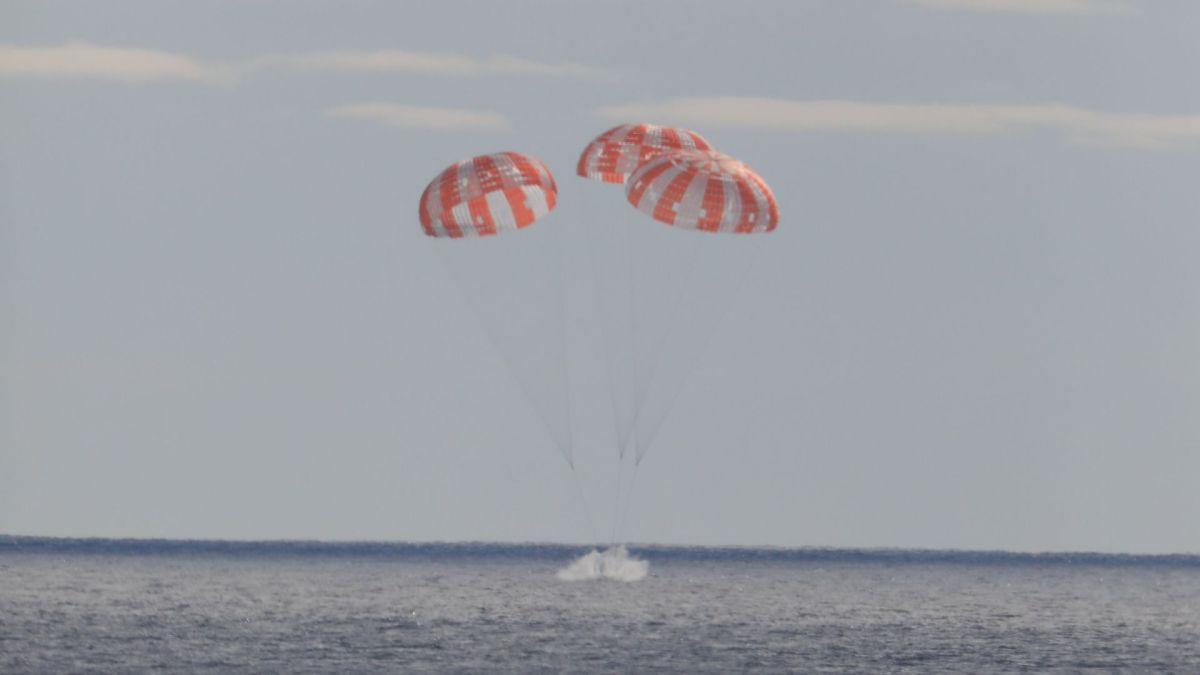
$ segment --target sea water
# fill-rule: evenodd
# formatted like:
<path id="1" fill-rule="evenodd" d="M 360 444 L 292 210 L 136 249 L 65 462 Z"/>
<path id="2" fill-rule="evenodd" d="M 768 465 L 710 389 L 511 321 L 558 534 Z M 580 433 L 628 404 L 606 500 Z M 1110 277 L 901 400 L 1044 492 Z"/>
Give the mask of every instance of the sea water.
<path id="1" fill-rule="evenodd" d="M 258 543 L 72 540 L 0 536 L 0 672 L 210 672 L 233 673 L 482 672 L 515 673 L 562 672 L 1076 672 L 1082 670 L 1200 672 L 1200 558 L 807 549 L 708 549 L 632 546 L 627 550 L 538 545 Z"/>

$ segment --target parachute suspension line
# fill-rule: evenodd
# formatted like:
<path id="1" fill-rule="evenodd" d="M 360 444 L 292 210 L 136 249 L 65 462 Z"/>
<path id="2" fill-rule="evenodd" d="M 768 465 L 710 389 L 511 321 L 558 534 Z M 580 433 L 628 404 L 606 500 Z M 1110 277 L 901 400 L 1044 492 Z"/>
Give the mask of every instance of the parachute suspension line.
<path id="1" fill-rule="evenodd" d="M 619 449 L 618 456 L 617 479 L 614 500 L 611 539 L 612 544 L 616 543 L 621 533 L 624 517 L 621 513 L 622 485 L 624 463 L 623 459 L 631 442 L 636 447 L 636 424 L 638 408 L 636 377 L 636 351 L 635 347 L 638 333 L 636 320 L 634 279 L 635 251 L 633 224 L 633 218 L 621 218 L 621 226 L 625 238 L 626 272 L 627 297 L 626 309 L 628 313 L 629 329 L 627 350 L 624 356 L 630 360 L 625 371 L 633 375 L 633 390 L 627 393 L 634 395 L 634 407 L 629 436 L 623 441 L 618 434 Z"/>
<path id="2" fill-rule="evenodd" d="M 636 347 L 639 334 L 637 319 L 635 278 L 636 250 L 634 239 L 634 218 L 628 217 L 622 220 L 626 238 L 628 262 L 627 269 L 627 281 L 628 291 L 627 306 L 629 314 L 630 330 L 629 338 L 630 342 L 627 356 L 630 360 L 629 371 L 634 374 L 633 390 L 634 406 L 630 435 L 622 449 L 622 458 L 631 443 L 636 454 L 636 426 L 642 398 L 636 379 L 637 367 L 637 352 Z M 614 539 L 622 535 L 629 509 L 628 502 L 632 499 L 633 489 L 636 482 L 637 465 L 634 466 L 630 481 L 626 506 L 618 521 L 617 514 L 622 497 L 620 487 L 623 463 L 619 467 L 616 500 L 614 507 L 614 520 L 615 532 Z"/>
<path id="3" fill-rule="evenodd" d="M 467 308 L 472 320 L 480 327 L 482 333 L 494 352 L 501 358 L 504 372 L 511 381 L 510 386 L 514 383 L 531 406 L 535 405 L 533 398 L 515 375 L 511 361 L 499 346 L 496 340 L 487 328 L 481 313 L 471 299 L 471 295 L 468 291 L 459 275 L 450 270 L 452 255 L 445 250 L 443 246 L 436 245 L 444 242 L 437 241 L 431 248 L 437 251 L 436 256 L 440 259 L 439 274 L 450 279 L 450 284 L 443 284 L 442 288 L 453 286 Z M 498 453 L 504 465 L 506 473 L 511 481 L 513 477 L 512 469 L 504 453 Z M 534 415 L 549 431 L 549 427 L 535 408 Z"/>
<path id="4" fill-rule="evenodd" d="M 638 466 L 635 462 L 630 481 L 630 486 L 626 498 L 624 508 L 618 529 L 618 536 L 624 530 L 626 521 L 632 506 L 634 494 L 634 489 L 636 485 L 636 478 L 638 474 Z"/>
<path id="5" fill-rule="evenodd" d="M 627 356 L 630 361 L 628 370 L 632 375 L 634 405 L 633 416 L 630 432 L 631 439 L 627 439 L 620 449 L 622 457 L 628 448 L 628 442 L 636 436 L 635 432 L 638 410 L 640 406 L 640 396 L 638 392 L 637 377 L 637 344 L 638 330 L 636 318 L 637 314 L 635 306 L 635 259 L 634 230 L 631 217 L 622 219 L 626 238 L 628 259 L 627 274 L 628 297 L 627 302 L 630 330 Z"/>
<path id="6" fill-rule="evenodd" d="M 577 472 L 572 464 L 570 468 L 572 477 L 585 519 L 587 526 L 587 531 L 590 543 L 596 541 L 596 531 L 595 522 L 592 515 L 591 510 Z"/>
<path id="7" fill-rule="evenodd" d="M 637 452 L 637 428 L 641 424 L 643 408 L 662 358 L 662 353 L 672 330 L 678 322 L 685 295 L 697 273 L 699 253 L 699 237 L 688 237 L 690 241 L 684 253 L 686 270 L 681 277 L 685 280 L 667 301 L 670 318 L 657 336 L 651 336 L 655 343 L 651 347 L 649 362 L 643 364 L 646 368 L 644 375 L 644 384 L 638 382 L 635 386 L 635 407 L 632 440 Z M 631 311 L 636 318 L 636 312 L 632 310 L 634 293 L 632 277 L 632 263 L 633 245 L 631 235 L 630 239 L 631 249 Z M 693 233 L 686 233 L 685 237 Z"/>
<path id="8" fill-rule="evenodd" d="M 610 532 L 610 546 L 617 543 L 617 530 L 621 492 L 623 468 L 624 462 L 619 454 L 617 462 L 617 473 L 616 488 L 614 496 L 613 513 Z"/>
<path id="9" fill-rule="evenodd" d="M 597 240 L 599 236 L 595 219 L 583 216 L 582 221 L 586 236 L 592 272 L 594 295 L 599 322 L 604 340 L 605 360 L 610 403 L 612 409 L 614 432 L 618 453 L 618 462 L 625 450 L 622 439 L 616 379 L 617 378 L 615 362 L 619 358 L 614 345 L 616 338 L 613 334 L 615 328 L 610 326 L 609 308 L 605 307 L 604 275 L 598 251 L 601 246 Z M 577 194 L 581 204 L 584 199 L 585 189 L 579 180 Z M 590 212 L 589 208 L 580 208 L 583 213 Z"/>
<path id="10" fill-rule="evenodd" d="M 600 225 L 601 219 L 591 215 L 592 206 L 587 200 L 585 182 L 579 180 L 577 191 L 580 207 L 580 221 L 585 231 L 592 273 L 595 304 L 604 345 L 608 392 L 613 418 L 616 471 L 616 478 L 610 527 L 610 545 L 616 544 L 617 530 L 620 515 L 625 452 L 632 439 L 632 428 L 623 428 L 622 422 L 624 406 L 634 404 L 628 398 L 633 395 L 633 348 L 632 325 L 633 318 L 632 261 L 633 244 L 629 240 L 632 234 L 628 218 L 622 218 L 602 229 Z M 621 290 L 619 283 L 620 276 L 630 286 Z M 622 377 L 630 373 L 630 380 L 626 383 Z M 627 239 L 623 242 L 619 239 L 622 235 Z M 629 384 L 627 392 L 622 384 Z M 627 422 L 632 425 L 632 417 Z"/>
<path id="11" fill-rule="evenodd" d="M 555 275 L 554 284 L 558 288 L 559 324 L 562 353 L 562 378 L 567 407 L 567 455 L 572 477 L 587 524 L 589 538 L 594 541 L 596 537 L 595 522 L 587 499 L 574 463 L 573 448 L 574 442 L 571 385 L 571 381 L 567 355 L 568 346 L 566 320 L 566 277 L 565 273 L 566 237 L 563 231 L 565 224 L 555 229 L 554 244 L 557 249 L 553 266 Z"/>
<path id="12" fill-rule="evenodd" d="M 554 244 L 557 249 L 554 264 L 555 284 L 558 288 L 558 293 L 560 340 L 562 352 L 561 367 L 566 403 L 567 453 L 569 457 L 569 463 L 574 473 L 573 444 L 574 446 L 571 383 L 568 361 L 568 347 L 566 321 L 566 298 L 564 262 L 566 254 L 566 239 L 562 230 L 565 224 L 555 228 Z"/>
<path id="13" fill-rule="evenodd" d="M 628 449 L 628 445 L 632 443 L 636 454 L 636 431 L 642 396 L 637 381 L 638 353 L 636 347 L 639 335 L 636 306 L 635 304 L 637 295 L 635 287 L 636 247 L 634 241 L 634 226 L 632 216 L 621 219 L 626 233 L 628 264 L 628 306 L 630 326 L 630 348 L 627 355 L 630 360 L 630 370 L 634 375 L 633 389 L 634 403 L 633 417 L 629 439 L 621 450 L 622 456 Z M 619 479 L 614 509 L 615 539 L 622 534 L 629 509 L 629 503 L 632 498 L 633 488 L 636 482 L 637 465 L 635 464 L 630 480 L 630 484 L 625 507 L 618 522 L 617 513 L 622 498 Z M 619 468 L 618 476 L 620 480 L 623 463 Z"/>
<path id="14" fill-rule="evenodd" d="M 694 361 L 688 365 L 682 378 L 669 394 L 664 408 L 663 419 L 658 420 L 656 426 L 650 430 L 644 446 L 638 441 L 635 450 L 635 472 L 656 438 L 662 423 L 669 414 L 693 374 L 700 359 L 707 350 L 718 329 L 733 306 L 733 301 L 740 292 L 753 266 L 753 262 L 761 254 L 765 237 L 761 235 L 754 235 L 753 244 L 735 272 L 734 281 L 730 288 L 730 293 L 716 309 L 717 314 L 714 318 L 711 326 L 705 332 Z"/>
<path id="15" fill-rule="evenodd" d="M 463 264 L 448 250 L 436 245 L 431 248 L 438 249 L 444 270 L 450 270 L 447 275 L 452 278 L 454 286 L 492 350 L 498 357 L 503 365 L 501 369 L 512 382 L 508 383 L 521 393 L 532 410 L 534 418 L 538 420 L 544 428 L 551 441 L 558 449 L 569 466 L 574 469 L 574 461 L 570 445 L 565 448 L 560 446 L 552 424 L 540 407 L 536 397 L 523 380 L 519 377 L 517 365 L 512 356 L 502 347 L 500 339 L 488 323 L 485 313 L 466 284 L 467 275 L 459 273 Z M 486 245 L 492 242 L 478 241 L 469 241 L 458 245 Z M 568 415 L 567 424 L 570 431 L 570 420 Z M 562 366 L 565 370 L 565 352 Z"/>

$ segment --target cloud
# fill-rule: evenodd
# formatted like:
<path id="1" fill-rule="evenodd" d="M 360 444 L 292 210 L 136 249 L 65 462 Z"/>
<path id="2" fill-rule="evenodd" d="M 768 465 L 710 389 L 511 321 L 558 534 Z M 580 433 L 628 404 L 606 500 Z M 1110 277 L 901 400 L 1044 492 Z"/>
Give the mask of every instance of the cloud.
<path id="1" fill-rule="evenodd" d="M 455 53 L 432 53 L 387 49 L 374 51 L 340 51 L 272 57 L 271 62 L 290 64 L 310 69 L 405 73 L 463 77 L 497 75 L 570 78 L 612 78 L 613 74 L 604 70 L 569 62 L 547 63 L 506 55 L 498 55 L 483 59 Z"/>
<path id="2" fill-rule="evenodd" d="M 420 106 L 396 103 L 373 102 L 346 105 L 327 109 L 326 114 L 331 117 L 371 121 L 401 128 L 441 130 L 505 130 L 511 127 L 507 118 L 497 112 Z"/>
<path id="3" fill-rule="evenodd" d="M 113 80 L 130 83 L 158 81 L 220 81 L 230 79 L 233 73 L 227 69 L 202 64 L 183 56 L 167 52 L 134 48 L 103 47 L 83 42 L 70 42 L 60 46 L 48 47 L 28 47 L 0 44 L 0 77 L 55 78 L 83 78 Z"/>
<path id="4" fill-rule="evenodd" d="M 827 130 L 929 134 L 990 135 L 1040 128 L 1061 131 L 1071 142 L 1146 148 L 1162 148 L 1182 143 L 1200 141 L 1200 115 L 1168 115 L 1111 113 L 1058 104 L 903 104 L 829 100 L 800 101 L 749 97 L 711 97 L 707 98 L 685 98 L 605 107 L 597 111 L 601 116 L 615 120 L 647 120 L 701 127 L 733 127 L 799 131 Z"/>
<path id="5" fill-rule="evenodd" d="M 69 42 L 60 46 L 34 47 L 0 44 L 0 77 L 102 79 L 132 83 L 158 81 L 229 81 L 275 67 L 296 67 L 310 71 L 352 71 L 386 73 L 404 73 L 452 77 L 503 76 L 615 80 L 615 75 L 609 71 L 569 62 L 548 63 L 507 55 L 497 55 L 482 59 L 455 53 L 414 52 L 392 49 L 372 51 L 339 51 L 302 54 L 263 56 L 240 64 L 216 65 L 202 63 L 182 55 L 150 49 L 99 46 L 85 42 Z"/>
<path id="6" fill-rule="evenodd" d="M 1032 14 L 1080 14 L 1105 13 L 1126 9 L 1124 3 L 1117 0 L 902 0 L 908 3 L 936 10 L 993 12 L 1027 13 Z"/>

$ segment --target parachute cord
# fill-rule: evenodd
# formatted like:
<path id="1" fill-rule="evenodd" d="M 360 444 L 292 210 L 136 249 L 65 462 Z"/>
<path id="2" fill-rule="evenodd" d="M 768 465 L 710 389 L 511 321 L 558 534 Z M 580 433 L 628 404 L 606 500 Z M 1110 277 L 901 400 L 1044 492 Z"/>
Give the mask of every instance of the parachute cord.
<path id="1" fill-rule="evenodd" d="M 613 514 L 610 532 L 610 546 L 616 543 L 620 499 L 623 469 L 623 463 L 621 455 L 618 455 L 617 466 L 617 475 L 616 488 L 614 496 Z"/>
<path id="2" fill-rule="evenodd" d="M 626 500 L 625 506 L 618 529 L 618 534 L 624 530 L 625 524 L 632 506 L 639 464 L 635 463 Z"/>
<path id="3" fill-rule="evenodd" d="M 633 388 L 626 393 L 634 396 L 634 410 L 628 437 L 623 444 L 619 434 L 617 440 L 619 447 L 617 461 L 617 479 L 614 500 L 610 545 L 615 545 L 621 532 L 624 519 L 624 513 L 619 519 L 624 462 L 623 459 L 628 449 L 629 442 L 633 439 L 636 447 L 636 423 L 639 404 L 636 386 L 636 348 L 638 331 L 636 318 L 634 281 L 635 251 L 632 220 L 626 216 L 621 221 L 625 236 L 627 262 L 626 266 L 628 298 L 627 305 L 629 324 L 629 331 L 626 355 L 630 360 L 627 371 L 631 376 Z"/>
<path id="4" fill-rule="evenodd" d="M 638 335 L 635 286 L 635 247 L 633 239 L 634 229 L 630 218 L 623 219 L 628 247 L 627 253 L 628 257 L 628 306 L 630 327 L 628 348 L 627 355 L 630 360 L 629 369 L 632 387 L 628 394 L 633 396 L 634 402 L 633 418 L 630 423 L 629 435 L 635 438 L 637 419 L 640 408 L 641 402 L 637 384 L 637 343 Z M 628 438 L 620 450 L 621 457 L 628 449 Z"/>
<path id="5" fill-rule="evenodd" d="M 595 522 L 592 515 L 589 503 L 579 478 L 578 473 L 572 464 L 570 469 L 571 473 L 585 518 L 588 530 L 589 543 L 596 541 L 596 531 Z"/>
<path id="6" fill-rule="evenodd" d="M 637 348 L 639 336 L 636 301 L 638 296 L 635 287 L 637 261 L 634 240 L 634 229 L 631 219 L 627 217 L 623 221 L 627 229 L 627 238 L 629 249 L 629 300 L 630 324 L 630 347 L 628 356 L 631 361 L 631 369 L 633 381 L 633 389 L 634 407 L 632 423 L 630 429 L 630 436 L 636 440 L 636 428 L 642 402 L 642 395 L 638 382 L 639 373 L 638 352 Z M 628 448 L 622 448 L 623 453 Z"/>
<path id="7" fill-rule="evenodd" d="M 508 376 L 511 386 L 521 393 L 529 405 L 534 417 L 545 429 L 553 445 L 558 449 L 564 460 L 573 470 L 574 464 L 572 445 L 573 434 L 571 424 L 569 398 L 570 394 L 568 381 L 565 393 L 568 399 L 567 425 L 568 437 L 568 444 L 565 448 L 559 445 L 553 425 L 539 405 L 535 396 L 518 375 L 517 367 L 511 356 L 502 348 L 498 339 L 484 317 L 484 313 L 463 281 L 462 275 L 447 272 L 455 289 L 489 345 L 502 364 L 501 372 Z M 444 247 L 435 245 L 433 249 L 438 250 L 442 263 L 439 267 L 443 270 L 461 267 L 455 256 L 447 251 Z M 563 345 L 563 368 L 565 373 L 566 366 L 565 339 Z M 477 244 L 481 242 L 462 242 L 469 244 Z M 444 243 L 435 240 L 435 244 Z"/>
<path id="8" fill-rule="evenodd" d="M 564 260 L 566 253 L 566 240 L 561 228 L 566 226 L 565 221 L 563 226 L 555 229 L 556 246 L 558 254 L 555 258 L 555 267 L 556 280 L 559 291 L 558 298 L 559 302 L 560 334 L 562 353 L 561 367 L 566 401 L 567 451 L 570 458 L 569 462 L 574 474 L 574 458 L 573 451 L 574 443 L 571 382 L 569 364 L 566 319 L 566 298 Z"/>
<path id="9" fill-rule="evenodd" d="M 431 248 L 435 250 L 442 263 L 438 267 L 438 273 L 450 279 L 449 285 L 454 287 L 475 323 L 480 327 L 480 331 L 494 352 L 500 359 L 502 366 L 501 371 L 512 381 L 508 383 L 520 391 L 533 410 L 534 416 L 546 429 L 553 442 L 553 435 L 548 424 L 538 410 L 534 399 L 516 376 L 514 366 L 485 325 L 480 312 L 473 302 L 459 275 L 450 272 L 452 256 L 442 246 L 436 245 L 444 242 L 434 241 Z M 510 482 L 514 481 L 513 472 L 510 464 L 503 453 L 497 453 L 500 458 Z"/>
<path id="10" fill-rule="evenodd" d="M 567 249 L 567 241 L 563 230 L 566 224 L 561 228 L 556 228 L 555 234 L 558 253 L 555 257 L 556 283 L 559 290 L 560 326 L 560 334 L 563 358 L 561 363 L 567 409 L 567 424 L 569 465 L 588 527 L 588 536 L 593 542 L 596 538 L 596 528 L 590 507 L 575 467 L 573 451 L 574 442 L 573 421 L 573 411 L 568 351 L 566 312 L 566 287 L 565 260 Z"/>
<path id="11" fill-rule="evenodd" d="M 685 255 L 688 257 L 687 270 L 684 275 L 686 282 L 680 286 L 678 294 L 673 298 L 674 306 L 670 309 L 671 317 L 652 349 L 644 386 L 635 382 L 635 409 L 632 435 L 637 449 L 637 429 L 641 421 L 641 414 L 658 368 L 667 339 L 678 322 L 684 299 L 699 266 L 699 238 L 692 238 L 690 247 Z M 697 234 L 703 236 L 712 236 L 707 233 L 683 233 L 685 237 Z M 632 278 L 632 231 L 631 233 L 631 276 Z M 631 278 L 631 297 L 633 283 Z"/>
<path id="12" fill-rule="evenodd" d="M 601 242 L 597 242 L 598 229 L 593 218 L 583 215 L 581 221 L 588 243 L 589 258 L 591 265 L 594 295 L 604 346 L 608 389 L 613 418 L 614 435 L 617 441 L 618 461 L 624 456 L 625 446 L 622 442 L 622 434 L 619 407 L 617 364 L 620 354 L 615 344 L 620 341 L 620 336 L 614 335 L 616 318 L 608 311 L 612 307 L 606 307 L 603 265 L 599 259 L 601 246 Z M 584 200 L 584 180 L 578 182 L 577 194 L 581 204 Z M 581 208 L 582 213 L 590 214 L 591 208 Z"/>
<path id="13" fill-rule="evenodd" d="M 734 304 L 733 301 L 740 292 L 753 265 L 763 249 L 763 240 L 760 234 L 737 274 L 732 291 L 722 307 L 718 307 L 718 315 L 703 341 L 694 363 L 690 366 L 674 391 L 669 395 L 662 419 L 648 436 L 644 448 L 638 441 L 635 451 L 635 472 L 656 438 L 663 422 L 673 408 L 694 372 L 699 361 L 707 351 L 712 340 Z"/>
<path id="14" fill-rule="evenodd" d="M 609 296 L 607 282 L 616 277 L 602 264 L 610 262 L 620 267 L 620 243 L 601 239 L 596 219 L 589 217 L 591 208 L 582 208 L 580 221 L 585 231 L 591 267 L 595 300 L 605 349 L 607 382 L 613 419 L 614 437 L 617 446 L 616 461 L 617 475 L 610 529 L 610 545 L 615 543 L 620 512 L 620 503 L 623 474 L 623 458 L 630 438 L 622 438 L 621 413 L 619 409 L 622 402 L 618 394 L 618 365 L 624 352 L 620 347 L 629 347 L 628 358 L 633 359 L 633 341 L 631 333 L 628 345 L 617 345 L 624 342 L 624 333 L 618 330 L 620 314 L 628 312 L 631 332 L 633 318 L 632 261 L 633 246 L 631 241 L 626 242 L 627 268 L 625 272 L 630 287 L 628 291 L 628 306 L 624 308 L 617 307 L 616 299 Z M 617 227 L 623 227 L 627 241 L 632 235 L 628 219 L 622 219 Z M 577 195 L 581 204 L 585 201 L 584 181 L 578 181 Z M 601 261 L 601 251 L 610 256 L 611 260 Z M 616 228 L 610 227 L 604 231 L 611 234 Z M 632 395 L 632 387 L 626 394 Z M 632 374 L 632 367 L 627 371 Z"/>

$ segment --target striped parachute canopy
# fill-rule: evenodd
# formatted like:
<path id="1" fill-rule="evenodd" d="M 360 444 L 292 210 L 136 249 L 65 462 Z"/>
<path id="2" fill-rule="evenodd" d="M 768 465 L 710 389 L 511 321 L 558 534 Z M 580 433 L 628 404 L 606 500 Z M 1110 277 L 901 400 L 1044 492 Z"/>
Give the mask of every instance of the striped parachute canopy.
<path id="1" fill-rule="evenodd" d="M 644 124 L 624 124 L 611 128 L 598 136 L 586 146 L 580 156 L 576 170 L 579 176 L 609 183 L 625 183 L 640 164 L 651 158 L 670 150 L 711 150 L 711 145 L 697 133 L 687 129 Z"/>
<path id="2" fill-rule="evenodd" d="M 753 170 L 738 160 L 715 151 L 678 150 L 650 159 L 633 172 L 626 185 L 626 197 L 635 207 L 659 221 L 681 228 L 715 232 L 747 233 L 772 231 L 778 224 L 778 209 L 770 188 Z"/>
<path id="3" fill-rule="evenodd" d="M 481 237 L 524 228 L 553 209 L 557 198 L 557 188 L 551 173 L 541 161 L 529 155 L 515 152 L 501 152 L 478 156 L 452 164 L 431 181 L 422 194 L 419 206 L 420 222 L 426 234 L 432 237 Z"/>

